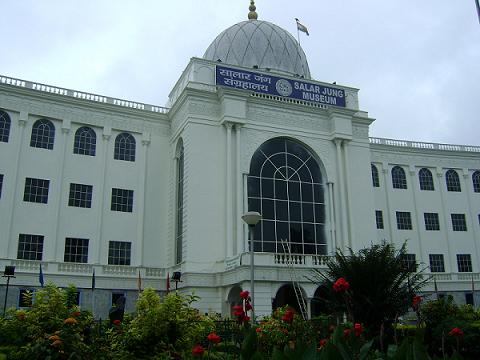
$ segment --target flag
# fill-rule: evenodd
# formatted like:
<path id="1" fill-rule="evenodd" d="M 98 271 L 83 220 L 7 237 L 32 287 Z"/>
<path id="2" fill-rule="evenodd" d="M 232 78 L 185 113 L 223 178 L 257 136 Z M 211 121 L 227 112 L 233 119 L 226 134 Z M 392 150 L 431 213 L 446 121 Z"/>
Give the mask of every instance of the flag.
<path id="1" fill-rule="evenodd" d="M 297 28 L 298 30 L 303 32 L 306 33 L 307 36 L 309 36 L 309 33 L 307 27 L 305 25 L 301 24 L 297 18 L 295 18 L 297 24 Z"/>
<path id="2" fill-rule="evenodd" d="M 436 279 L 434 276 L 434 289 L 436 296 L 437 294 L 437 300 L 438 298 L 438 289 Z"/>
<path id="3" fill-rule="evenodd" d="M 42 265 L 40 263 L 39 274 L 39 282 L 41 285 L 41 287 L 44 287 L 44 277 L 42 269 Z"/>
<path id="4" fill-rule="evenodd" d="M 476 4 L 477 13 L 479 22 L 480 24 L 480 4 L 479 0 L 475 0 Z"/>
<path id="5" fill-rule="evenodd" d="M 472 274 L 471 283 L 471 287 L 473 295 L 475 291 L 474 281 L 474 278 Z"/>
<path id="6" fill-rule="evenodd" d="M 91 287 L 93 292 L 94 289 L 95 291 L 95 269 L 93 269 L 92 278 Z"/>
<path id="7" fill-rule="evenodd" d="M 140 271 L 138 271 L 137 285 L 138 291 L 141 291 L 142 285 L 142 281 Z"/>
<path id="8" fill-rule="evenodd" d="M 166 290 L 168 294 L 170 290 L 170 277 L 168 272 L 167 274 L 166 285 Z"/>

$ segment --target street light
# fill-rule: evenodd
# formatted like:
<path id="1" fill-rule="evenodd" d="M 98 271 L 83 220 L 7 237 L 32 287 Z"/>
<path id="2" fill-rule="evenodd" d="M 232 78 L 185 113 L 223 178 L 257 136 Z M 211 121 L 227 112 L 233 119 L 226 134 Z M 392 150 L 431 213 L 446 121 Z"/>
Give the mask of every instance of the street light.
<path id="1" fill-rule="evenodd" d="M 14 274 L 15 270 L 15 266 L 5 266 L 4 273 L 5 274 L 1 277 L 6 277 L 7 279 L 6 290 L 5 294 L 5 298 L 3 310 L 3 317 L 5 317 L 8 294 L 10 278 L 15 277 Z"/>
<path id="2" fill-rule="evenodd" d="M 251 291 L 252 313 L 252 323 L 256 322 L 255 321 L 255 314 L 254 291 L 254 248 L 253 244 L 254 236 L 254 231 L 256 224 L 261 220 L 261 214 L 257 212 L 250 211 L 242 215 L 242 220 L 248 225 L 249 229 L 250 251 L 250 285 Z"/>

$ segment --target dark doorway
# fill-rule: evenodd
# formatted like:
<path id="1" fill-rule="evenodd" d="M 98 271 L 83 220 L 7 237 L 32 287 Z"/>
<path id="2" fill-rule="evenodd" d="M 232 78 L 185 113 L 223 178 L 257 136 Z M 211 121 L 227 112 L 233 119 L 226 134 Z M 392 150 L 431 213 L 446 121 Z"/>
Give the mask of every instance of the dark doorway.
<path id="1" fill-rule="evenodd" d="M 291 284 L 285 284 L 278 290 L 274 299 L 272 303 L 272 309 L 273 311 L 280 307 L 287 305 L 292 308 L 298 313 L 301 314 L 300 307 L 298 303 L 297 298 L 295 294 L 294 286 Z M 299 288 L 300 292 L 304 295 L 303 289 Z"/>
<path id="2" fill-rule="evenodd" d="M 311 301 L 311 316 L 312 318 L 318 316 L 322 314 L 327 314 L 328 312 L 326 301 L 328 290 L 327 288 L 323 286 L 319 286 L 316 290 L 314 294 L 314 296 Z"/>

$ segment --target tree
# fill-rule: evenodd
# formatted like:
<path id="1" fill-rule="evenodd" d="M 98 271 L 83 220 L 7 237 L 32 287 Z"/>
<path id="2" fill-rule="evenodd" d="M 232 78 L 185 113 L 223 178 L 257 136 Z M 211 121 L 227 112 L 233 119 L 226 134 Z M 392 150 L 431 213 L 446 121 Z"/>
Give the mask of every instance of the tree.
<path id="1" fill-rule="evenodd" d="M 397 251 L 393 244 L 383 242 L 361 250 L 355 253 L 350 249 L 350 255 L 345 255 L 339 249 L 333 259 L 328 262 L 328 271 L 314 269 L 313 280 L 323 287 L 327 307 L 336 312 L 346 312 L 349 316 L 351 321 L 361 323 L 373 334 L 379 333 L 381 328 L 390 324 L 399 316 L 405 313 L 412 304 L 412 299 L 423 286 L 426 281 L 423 277 L 422 272 L 412 272 L 412 269 L 405 266 L 406 243 Z M 348 283 L 347 290 L 337 286 L 335 292 L 333 284 L 340 278 L 344 278 Z"/>

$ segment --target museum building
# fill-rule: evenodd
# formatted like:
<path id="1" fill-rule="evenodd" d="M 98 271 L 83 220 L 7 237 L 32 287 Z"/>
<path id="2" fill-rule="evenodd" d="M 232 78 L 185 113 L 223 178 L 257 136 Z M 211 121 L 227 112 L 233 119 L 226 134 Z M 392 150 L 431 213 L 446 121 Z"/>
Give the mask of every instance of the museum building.
<path id="1" fill-rule="evenodd" d="M 400 246 L 407 240 L 408 254 L 405 261 L 433 276 L 424 291 L 433 293 L 435 281 L 438 294 L 452 294 L 457 302 L 480 304 L 480 296 L 473 289 L 480 287 L 480 146 L 439 144 L 369 137 L 369 127 L 374 120 L 358 104 L 358 89 L 312 80 L 306 56 L 297 40 L 283 28 L 258 18 L 252 3 L 248 20 L 231 26 L 216 37 L 201 58 L 192 58 L 171 92 L 166 107 L 135 102 L 0 76 L 0 269 L 15 266 L 7 298 L 7 307 L 28 307 L 21 294 L 40 288 L 39 277 L 63 287 L 73 283 L 78 289 L 78 304 L 103 318 L 119 296 L 126 296 L 127 311 L 133 311 L 139 288 L 152 287 L 164 295 L 168 281 L 182 293 L 195 292 L 201 299 L 194 304 L 202 311 L 229 315 L 242 290 L 250 290 L 249 231 L 241 216 L 248 211 L 256 211 L 263 215 L 253 234 L 256 316 L 268 315 L 274 307 L 298 301 L 293 284 L 297 284 L 309 315 L 317 312 L 318 285 L 306 280 L 312 269 L 323 269 L 336 250 L 360 249 L 385 240 Z M 3 281 L 0 294 L 2 303 L 7 291 Z"/>

